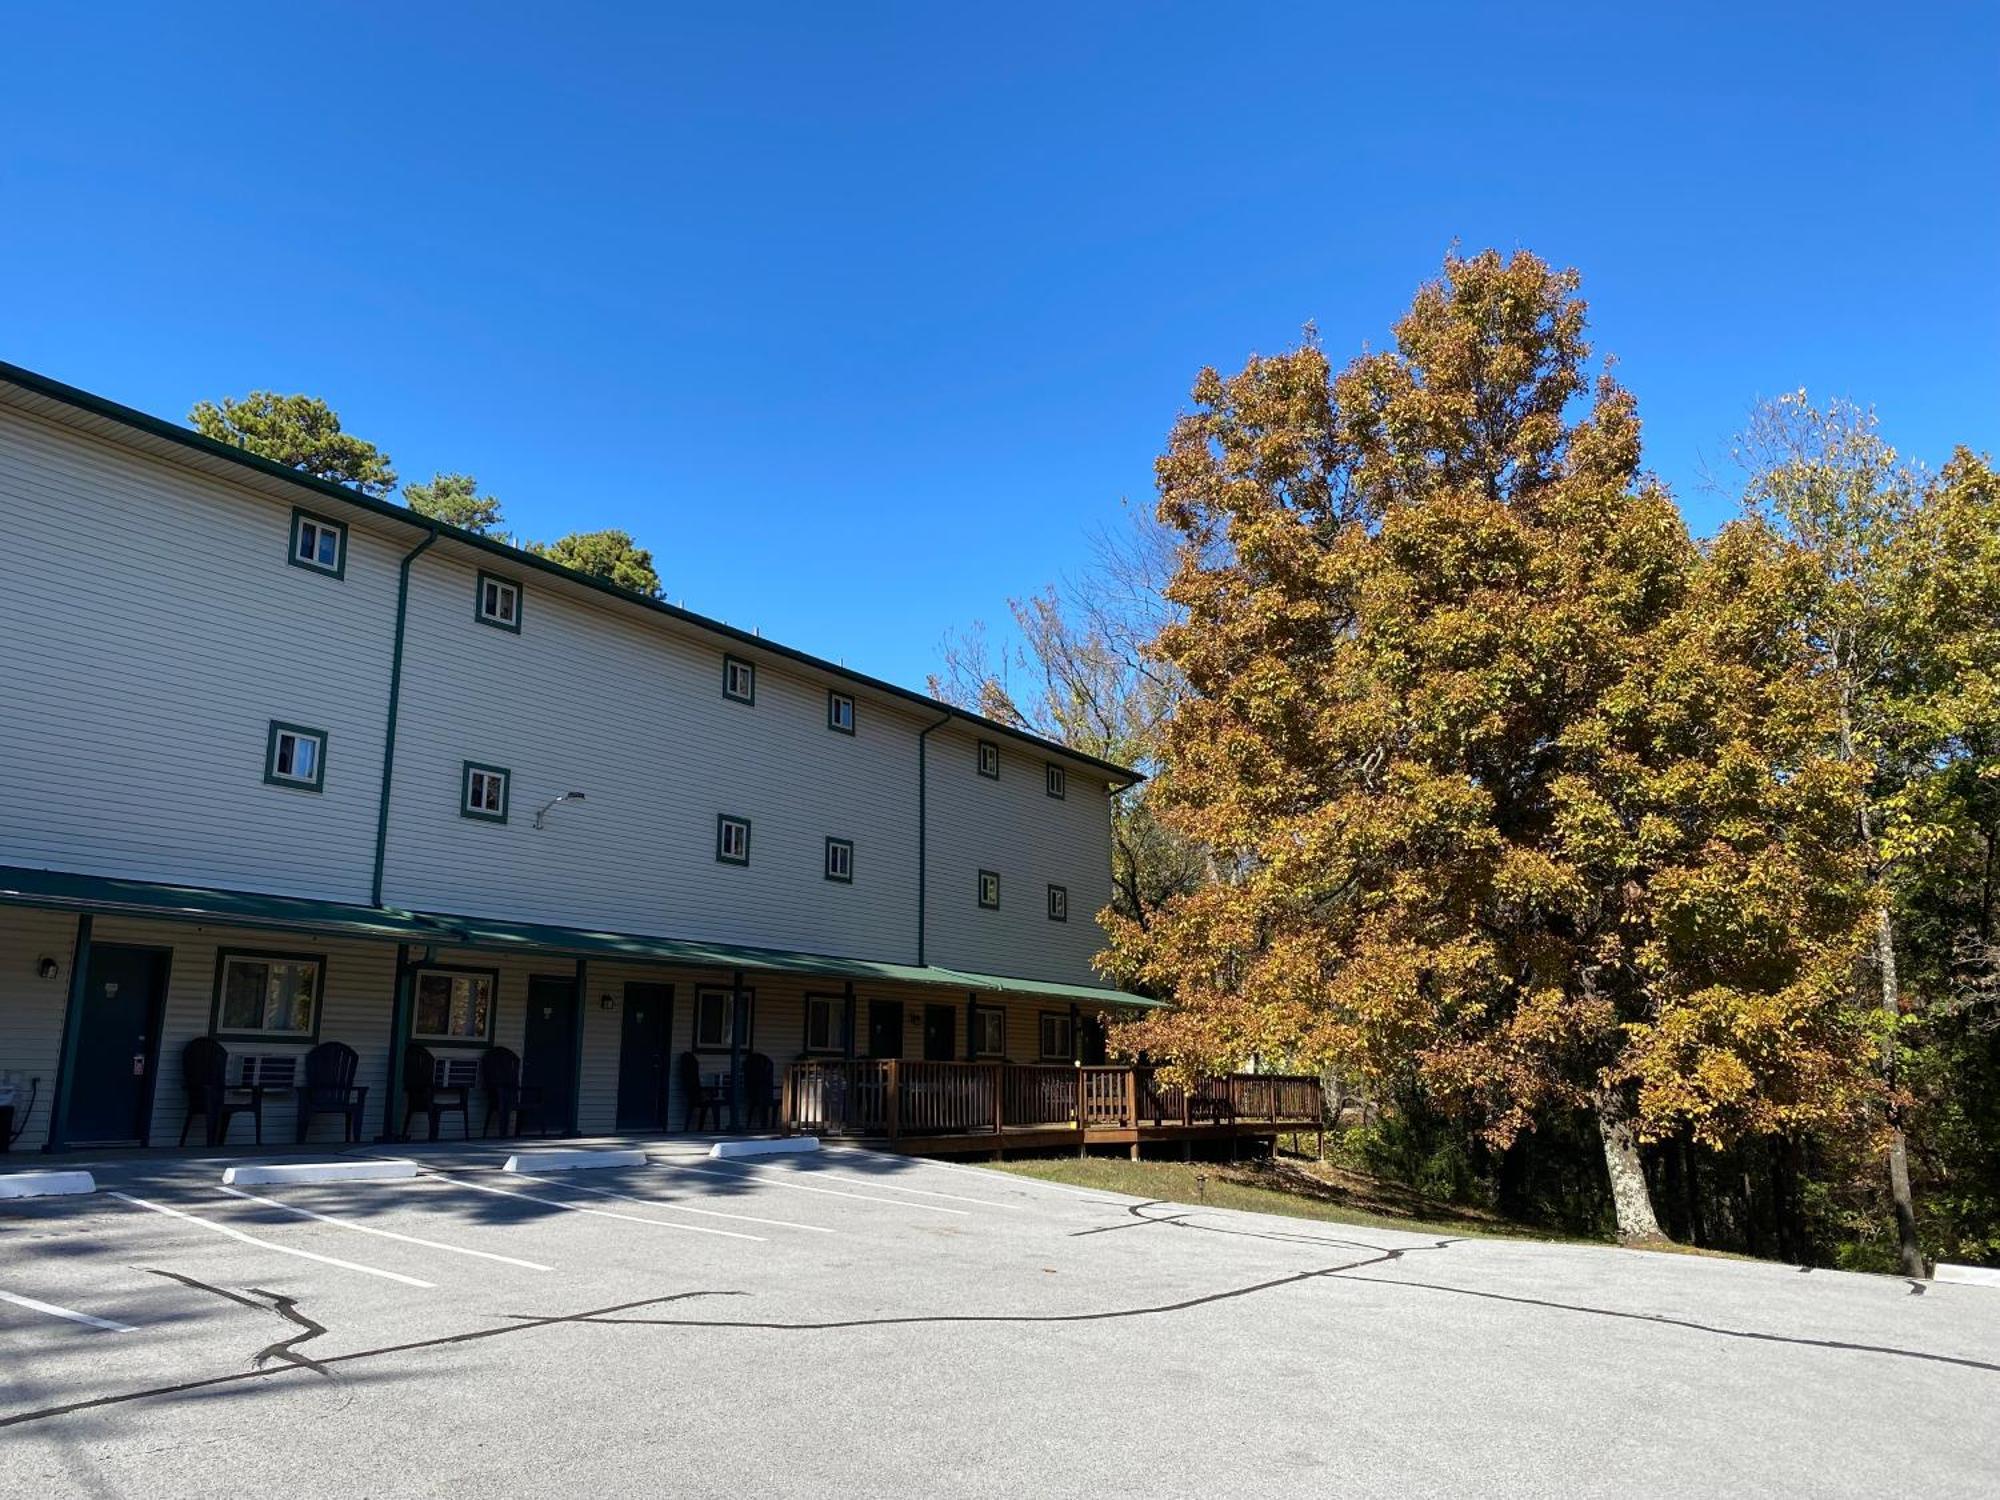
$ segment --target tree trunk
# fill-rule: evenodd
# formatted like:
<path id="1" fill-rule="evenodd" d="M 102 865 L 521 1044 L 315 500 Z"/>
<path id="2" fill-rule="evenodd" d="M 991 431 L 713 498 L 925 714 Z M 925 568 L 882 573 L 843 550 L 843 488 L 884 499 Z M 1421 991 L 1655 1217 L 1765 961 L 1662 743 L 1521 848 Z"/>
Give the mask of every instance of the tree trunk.
<path id="1" fill-rule="evenodd" d="M 1598 1093 L 1595 1112 L 1612 1194 L 1619 1240 L 1626 1243 L 1664 1238 L 1657 1220 L 1639 1152 L 1637 1133 L 1623 1095 L 1615 1087 Z"/>
<path id="2" fill-rule="evenodd" d="M 1888 1106 L 1889 1145 L 1888 1158 L 1892 1202 L 1898 1230 L 1902 1274 L 1921 1279 L 1927 1274 L 1917 1235 L 1905 1137 L 1899 1107 L 1892 1096 Z M 1892 1024 L 1900 1014 L 1899 982 L 1891 915 L 1885 903 L 1877 913 L 1877 957 L 1881 980 L 1881 1007 Z M 1892 1028 L 1885 1031 L 1882 1047 L 1882 1065 L 1885 1084 L 1892 1093 L 1897 1085 L 1898 1041 Z"/>

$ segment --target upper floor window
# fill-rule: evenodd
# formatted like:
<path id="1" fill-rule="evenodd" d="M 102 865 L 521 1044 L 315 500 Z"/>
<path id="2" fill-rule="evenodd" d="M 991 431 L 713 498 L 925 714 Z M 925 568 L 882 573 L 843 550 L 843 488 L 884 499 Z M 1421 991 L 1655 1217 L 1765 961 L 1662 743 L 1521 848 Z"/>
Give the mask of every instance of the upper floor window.
<path id="1" fill-rule="evenodd" d="M 828 696 L 828 729 L 850 735 L 855 734 L 855 702 L 853 696 L 830 690 Z"/>
<path id="2" fill-rule="evenodd" d="M 1000 877 L 998 873 L 981 869 L 978 873 L 978 904 L 981 908 L 996 909 L 1000 906 Z"/>
<path id="3" fill-rule="evenodd" d="M 1004 1057 L 1007 1050 L 1006 1027 L 1006 1012 L 1001 1006 L 975 1006 L 972 1010 L 972 1044 L 975 1057 Z"/>
<path id="4" fill-rule="evenodd" d="M 744 865 L 749 863 L 751 823 L 749 819 L 728 815 L 719 815 L 717 823 L 716 859 L 720 862 Z"/>
<path id="5" fill-rule="evenodd" d="M 1063 767 L 1052 762 L 1046 765 L 1046 792 L 1049 797 L 1061 799 L 1066 798 L 1066 772 Z"/>
<path id="6" fill-rule="evenodd" d="M 480 571 L 477 577 L 476 602 L 476 617 L 480 622 L 518 633 L 521 628 L 522 599 L 519 585 L 511 581 Z"/>
<path id="7" fill-rule="evenodd" d="M 461 814 L 468 818 L 505 823 L 507 819 L 510 772 L 504 768 L 465 762 L 462 770 Z"/>
<path id="8" fill-rule="evenodd" d="M 843 883 L 851 883 L 853 878 L 853 844 L 851 840 L 828 837 L 825 842 L 825 876 L 827 880 Z"/>
<path id="9" fill-rule="evenodd" d="M 327 735 L 325 731 L 271 720 L 269 725 L 264 779 L 267 783 L 320 792 L 324 785 Z"/>
<path id="10" fill-rule="evenodd" d="M 846 1048 L 846 1000 L 842 995 L 808 993 L 805 999 L 805 1029 L 802 1048 L 806 1053 L 829 1054 L 843 1054 Z"/>
<path id="11" fill-rule="evenodd" d="M 293 513 L 289 561 L 294 565 L 340 578 L 344 575 L 347 533 L 345 525 L 295 509 Z"/>
<path id="12" fill-rule="evenodd" d="M 755 668 L 753 663 L 731 656 L 724 656 L 723 691 L 724 697 L 747 704 L 755 704 Z"/>
<path id="13" fill-rule="evenodd" d="M 977 745 L 977 766 L 978 774 L 989 779 L 998 779 L 1000 774 L 1000 752 L 997 743 L 981 739 Z"/>
<path id="14" fill-rule="evenodd" d="M 312 956 L 225 950 L 219 954 L 212 1028 L 213 1033 L 274 1040 L 308 1039 L 316 1035 L 323 966 L 322 960 Z"/>
<path id="15" fill-rule="evenodd" d="M 1066 886 L 1052 884 L 1047 887 L 1047 912 L 1049 920 L 1057 922 L 1066 922 L 1068 914 L 1068 902 Z"/>
<path id="16" fill-rule="evenodd" d="M 497 996 L 498 971 L 434 967 L 416 971 L 411 1034 L 415 1040 L 482 1044 L 491 1040 Z"/>

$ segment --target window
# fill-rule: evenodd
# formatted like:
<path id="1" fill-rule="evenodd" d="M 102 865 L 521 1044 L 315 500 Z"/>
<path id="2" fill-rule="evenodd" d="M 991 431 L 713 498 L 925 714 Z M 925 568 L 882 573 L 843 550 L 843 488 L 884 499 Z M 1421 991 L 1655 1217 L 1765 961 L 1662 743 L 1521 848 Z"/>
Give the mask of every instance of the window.
<path id="1" fill-rule="evenodd" d="M 1054 763 L 1048 763 L 1045 768 L 1046 776 L 1046 792 L 1049 797 L 1060 799 L 1066 798 L 1066 773 L 1064 768 Z"/>
<path id="2" fill-rule="evenodd" d="M 751 822 L 747 819 L 726 815 L 718 815 L 717 826 L 716 858 L 719 862 L 747 865 L 749 861 Z"/>
<path id="3" fill-rule="evenodd" d="M 463 817 L 505 824 L 507 820 L 510 772 L 504 768 L 464 762 L 462 777 L 461 812 Z"/>
<path id="4" fill-rule="evenodd" d="M 855 734 L 855 703 L 852 696 L 829 690 L 828 699 L 828 729 L 850 735 Z"/>
<path id="5" fill-rule="evenodd" d="M 723 693 L 726 698 L 747 704 L 755 704 L 755 664 L 732 656 L 724 656 Z"/>
<path id="6" fill-rule="evenodd" d="M 271 720 L 269 726 L 264 780 L 268 783 L 316 792 L 323 791 L 327 737 L 325 731 Z"/>
<path id="7" fill-rule="evenodd" d="M 980 740 L 977 746 L 977 769 L 980 776 L 990 779 L 998 779 L 1000 774 L 1000 754 L 998 744 L 990 741 Z"/>
<path id="8" fill-rule="evenodd" d="M 697 990 L 694 1050 L 702 1052 L 731 1051 L 734 1022 L 735 993 L 724 987 L 708 987 Z M 746 988 L 741 992 L 745 1007 L 743 1046 L 748 1050 L 752 1040 L 751 1027 L 754 1021 L 754 990 Z"/>
<path id="9" fill-rule="evenodd" d="M 214 1034 L 272 1040 L 310 1040 L 317 1036 L 319 1001 L 323 986 L 323 961 L 318 957 L 246 951 L 219 953 L 211 1029 Z"/>
<path id="10" fill-rule="evenodd" d="M 481 571 L 477 576 L 476 597 L 476 618 L 481 622 L 516 633 L 521 630 L 522 601 L 520 587 L 515 583 Z"/>
<path id="11" fill-rule="evenodd" d="M 497 971 L 432 967 L 420 969 L 416 974 L 412 1035 L 415 1040 L 483 1044 L 491 1039 L 497 991 Z"/>
<path id="12" fill-rule="evenodd" d="M 1066 886 L 1052 884 L 1047 887 L 1047 912 L 1049 920 L 1056 922 L 1066 922 L 1068 914 Z"/>
<path id="13" fill-rule="evenodd" d="M 1070 1060 L 1073 1056 L 1071 1018 L 1067 1013 L 1042 1012 L 1039 1019 L 1040 1054 L 1043 1059 Z"/>
<path id="14" fill-rule="evenodd" d="M 346 526 L 295 509 L 293 513 L 289 561 L 292 565 L 338 578 L 345 574 Z"/>
<path id="15" fill-rule="evenodd" d="M 851 883 L 853 878 L 853 841 L 828 837 L 825 841 L 825 878 L 830 881 Z"/>
<path id="16" fill-rule="evenodd" d="M 843 995 L 809 993 L 805 999 L 805 1029 L 803 1051 L 816 1054 L 845 1054 L 847 1039 L 847 1004 Z"/>
<path id="17" fill-rule="evenodd" d="M 981 908 L 998 909 L 1000 902 L 1000 877 L 996 872 L 981 870 L 978 874 L 978 904 Z"/>
<path id="18" fill-rule="evenodd" d="M 1003 1008 L 995 1006 L 973 1006 L 972 1011 L 972 1043 L 975 1057 L 1004 1057 L 1007 1051 L 1006 1032 L 1006 1014 Z"/>

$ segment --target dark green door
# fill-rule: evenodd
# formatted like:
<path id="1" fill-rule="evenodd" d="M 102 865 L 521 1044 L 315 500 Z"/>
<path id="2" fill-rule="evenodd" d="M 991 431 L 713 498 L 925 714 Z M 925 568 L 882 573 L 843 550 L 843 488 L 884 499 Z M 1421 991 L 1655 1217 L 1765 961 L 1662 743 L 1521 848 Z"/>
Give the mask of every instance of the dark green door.
<path id="1" fill-rule="evenodd" d="M 903 1008 L 901 1002 L 890 1002 L 875 1000 L 869 1003 L 868 1046 L 868 1057 L 878 1059 L 900 1059 L 903 1051 Z"/>
<path id="2" fill-rule="evenodd" d="M 671 984 L 630 982 L 625 985 L 616 1122 L 620 1130 L 658 1130 L 666 1128 L 667 1070 L 673 994 Z"/>
<path id="3" fill-rule="evenodd" d="M 90 948 L 63 1133 L 67 1144 L 144 1143 L 147 1139 L 170 954 L 168 950 L 95 944 Z"/>
<path id="4" fill-rule="evenodd" d="M 954 1059 L 956 1052 L 956 1007 L 948 1004 L 930 1004 L 925 1006 L 924 1025 L 924 1058 L 928 1061 L 949 1061 Z"/>
<path id="5" fill-rule="evenodd" d="M 575 1083 L 579 1018 L 576 983 L 572 977 L 533 976 L 529 982 L 527 1014 L 524 1029 L 522 1072 L 523 1089 L 540 1088 L 546 1123 L 550 1131 L 565 1132 L 575 1129 Z"/>

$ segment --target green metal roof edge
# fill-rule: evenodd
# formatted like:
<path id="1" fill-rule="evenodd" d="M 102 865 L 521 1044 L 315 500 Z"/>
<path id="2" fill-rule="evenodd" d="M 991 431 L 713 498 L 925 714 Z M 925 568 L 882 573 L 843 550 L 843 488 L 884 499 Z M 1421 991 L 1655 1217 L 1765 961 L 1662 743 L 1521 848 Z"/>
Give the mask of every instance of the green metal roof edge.
<path id="1" fill-rule="evenodd" d="M 514 565 L 553 575 L 612 597 L 885 694 L 1092 767 L 1129 787 L 1146 779 L 1145 774 L 1020 729 L 649 596 L 637 593 L 478 533 L 419 516 L 405 507 L 312 475 L 0 359 L 0 379 L 47 398 L 187 448 L 340 501 L 414 529 L 429 532 L 504 559 Z"/>
<path id="2" fill-rule="evenodd" d="M 448 934 L 414 913 L 305 898 L 57 871 L 0 866 L 0 903 L 68 910 L 83 909 L 189 920 L 224 921 L 241 925 L 307 931 L 331 931 L 430 943 L 448 942 Z"/>

